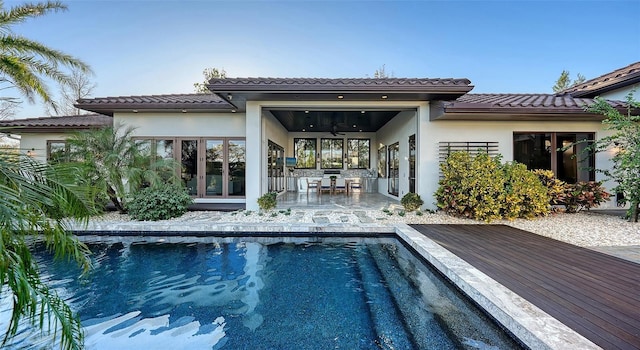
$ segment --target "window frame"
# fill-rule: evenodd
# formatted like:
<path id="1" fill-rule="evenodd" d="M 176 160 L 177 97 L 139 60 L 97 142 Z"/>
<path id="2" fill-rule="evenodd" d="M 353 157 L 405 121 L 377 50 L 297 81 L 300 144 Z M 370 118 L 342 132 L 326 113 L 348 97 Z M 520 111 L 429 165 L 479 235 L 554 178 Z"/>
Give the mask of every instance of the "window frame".
<path id="1" fill-rule="evenodd" d="M 318 161 L 318 149 L 317 144 L 318 142 L 316 138 L 294 138 L 294 155 L 296 158 L 296 164 L 295 169 L 316 169 Z M 298 157 L 298 141 L 303 140 L 309 141 L 308 145 L 313 145 L 313 150 L 307 150 L 309 149 L 302 150 L 307 152 L 311 151 L 311 156 L 313 160 L 309 166 L 299 166 L 300 157 Z"/>
<path id="2" fill-rule="evenodd" d="M 371 164 L 371 140 L 368 138 L 347 138 L 347 169 L 369 169 Z M 360 166 L 361 160 L 360 148 L 359 144 L 356 149 L 358 161 L 359 166 L 353 167 L 351 160 L 355 156 L 351 154 L 350 143 L 352 141 L 365 142 L 367 143 L 366 166 L 364 165 Z"/>
<path id="3" fill-rule="evenodd" d="M 320 147 L 320 161 L 321 169 L 344 169 L 344 156 L 345 158 L 344 149 L 344 138 L 321 138 Z M 325 166 L 324 158 L 325 158 L 323 144 L 325 140 L 327 141 L 339 141 L 340 143 L 339 162 L 336 161 L 336 166 Z M 332 162 L 332 158 L 337 152 L 332 147 L 327 151 L 331 153 L 330 154 L 328 163 L 331 164 Z M 338 167 L 338 163 L 340 164 Z"/>

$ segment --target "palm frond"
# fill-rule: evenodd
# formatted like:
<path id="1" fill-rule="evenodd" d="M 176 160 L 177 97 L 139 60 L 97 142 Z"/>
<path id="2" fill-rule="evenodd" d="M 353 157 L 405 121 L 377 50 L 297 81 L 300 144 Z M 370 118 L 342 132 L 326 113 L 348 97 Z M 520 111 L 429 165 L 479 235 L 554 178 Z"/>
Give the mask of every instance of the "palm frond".
<path id="1" fill-rule="evenodd" d="M 2 9 L 2 2 L 0 2 L 0 31 L 7 30 L 12 25 L 24 22 L 28 19 L 45 15 L 52 12 L 64 11 L 68 8 L 59 1 L 49 1 L 41 3 L 26 3 L 16 6 L 15 6 L 8 10 Z"/>

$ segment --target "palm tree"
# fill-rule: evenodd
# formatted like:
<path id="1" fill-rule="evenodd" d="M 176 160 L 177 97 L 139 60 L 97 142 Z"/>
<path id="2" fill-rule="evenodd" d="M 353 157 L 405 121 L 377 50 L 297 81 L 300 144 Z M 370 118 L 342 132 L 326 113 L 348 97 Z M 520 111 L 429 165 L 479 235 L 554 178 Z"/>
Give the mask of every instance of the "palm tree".
<path id="1" fill-rule="evenodd" d="M 48 47 L 40 43 L 12 33 L 11 27 L 28 19 L 45 15 L 52 12 L 64 11 L 68 8 L 58 1 L 33 4 L 29 3 L 5 9 L 1 0 L 0 1 L 0 84 L 7 84 L 18 89 L 23 96 L 32 104 L 36 96 L 40 97 L 44 102 L 57 111 L 56 105 L 50 95 L 46 84 L 43 79 L 48 78 L 64 86 L 70 85 L 72 78 L 60 68 L 64 67 L 86 73 L 90 72 L 90 68 L 80 60 L 62 52 Z"/>
<path id="2" fill-rule="evenodd" d="M 179 183 L 176 173 L 179 165 L 172 159 L 155 159 L 151 154 L 150 144 L 143 140 L 137 140 L 133 138 L 134 128 L 117 124 L 113 127 L 77 132 L 67 139 L 71 152 L 70 158 L 78 162 L 67 164 L 61 164 L 62 167 L 67 166 L 77 167 L 75 182 L 94 188 L 111 201 L 119 212 L 126 213 L 127 209 L 127 202 L 135 191 L 144 185 L 158 185 L 162 183 Z"/>
<path id="3" fill-rule="evenodd" d="M 66 175 L 45 164 L 34 160 L 27 156 L 6 150 L 0 150 L 0 292 L 9 292 L 13 303 L 12 317 L 0 346 L 5 345 L 17 332 L 22 319 L 26 319 L 31 325 L 53 334 L 55 341 L 59 335 L 61 348 L 74 349 L 82 347 L 83 333 L 79 319 L 58 295 L 41 280 L 38 266 L 31 254 L 32 244 L 28 243 L 34 237 L 43 240 L 48 250 L 54 253 L 55 258 L 75 259 L 86 271 L 90 267 L 89 250 L 66 230 L 65 218 L 75 218 L 84 223 L 92 212 L 84 191 L 77 187 L 64 184 L 62 180 Z"/>

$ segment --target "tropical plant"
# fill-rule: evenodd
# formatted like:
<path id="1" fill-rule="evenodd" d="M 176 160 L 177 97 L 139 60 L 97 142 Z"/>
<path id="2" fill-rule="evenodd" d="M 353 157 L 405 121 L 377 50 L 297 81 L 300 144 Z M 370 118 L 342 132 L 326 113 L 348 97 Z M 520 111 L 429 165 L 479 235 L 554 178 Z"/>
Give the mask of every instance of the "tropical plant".
<path id="1" fill-rule="evenodd" d="M 41 280 L 38 265 L 31 255 L 33 245 L 29 243 L 33 237 L 43 240 L 47 249 L 52 252 L 56 259 L 73 259 L 86 271 L 90 268 L 89 251 L 87 247 L 66 231 L 66 222 L 63 218 L 74 218 L 83 223 L 93 213 L 87 203 L 87 196 L 81 187 L 66 184 L 62 179 L 64 174 L 54 171 L 52 167 L 34 160 L 26 156 L 0 150 L 0 292 L 9 294 L 13 304 L 12 316 L 1 345 L 7 344 L 17 332 L 22 320 L 51 334 L 55 342 L 59 339 L 62 349 L 76 349 L 82 347 L 83 333 L 79 319 L 60 297 Z M 53 217 L 50 213 L 57 213 Z"/>
<path id="2" fill-rule="evenodd" d="M 116 124 L 116 126 L 76 133 L 67 139 L 71 151 L 70 158 L 76 161 L 70 165 L 79 167 L 77 180 L 91 185 L 101 190 L 121 213 L 126 213 L 127 204 L 132 192 L 146 185 L 155 185 L 165 182 L 174 183 L 178 181 L 175 173 L 176 165 L 173 160 L 155 159 L 147 151 L 147 147 L 143 142 L 138 142 L 132 138 L 134 128 Z"/>
<path id="3" fill-rule="evenodd" d="M 557 179 L 553 171 L 544 169 L 536 169 L 532 171 L 539 179 L 546 188 L 549 197 L 550 203 L 553 206 L 552 209 L 559 205 L 563 205 L 566 195 L 566 185 L 567 185 L 564 181 Z"/>
<path id="4" fill-rule="evenodd" d="M 411 192 L 409 192 L 402 197 L 401 202 L 401 203 L 406 211 L 410 212 L 420 208 L 424 203 L 420 196 L 418 194 Z"/>
<path id="5" fill-rule="evenodd" d="M 48 79 L 66 86 L 70 83 L 70 76 L 64 72 L 61 68 L 75 69 L 85 73 L 90 71 L 89 67 L 77 58 L 57 50 L 48 47 L 38 42 L 16 34 L 12 30 L 12 26 L 23 22 L 30 18 L 39 17 L 54 12 L 66 10 L 66 6 L 59 2 L 53 1 L 33 4 L 29 3 L 15 6 L 9 9 L 4 8 L 3 4 L 0 0 L 0 84 L 6 84 L 17 89 L 29 102 L 33 103 L 36 96 L 40 97 L 45 103 L 50 105 L 56 110 L 56 104 L 52 99 L 44 79 Z"/>
<path id="6" fill-rule="evenodd" d="M 627 215 L 630 221 L 637 222 L 640 212 L 640 169 L 640 116 L 631 114 L 640 108 L 640 102 L 633 100 L 633 91 L 626 96 L 627 106 L 626 113 L 621 113 L 602 98 L 596 98 L 595 102 L 587 111 L 604 115 L 603 125 L 605 129 L 614 132 L 610 135 L 603 137 L 588 146 L 587 151 L 603 152 L 607 151 L 612 153 L 611 161 L 613 165 L 612 169 L 595 169 L 604 174 L 608 180 L 612 180 L 617 184 L 612 190 L 617 193 L 623 193 L 622 203 L 629 203 L 629 209 Z"/>
<path id="7" fill-rule="evenodd" d="M 575 184 L 566 184 L 565 197 L 562 203 L 565 207 L 567 213 L 575 213 L 585 209 L 589 210 L 590 209 L 598 206 L 604 202 L 609 200 L 610 194 L 602 186 L 602 182 L 589 181 L 587 182 L 579 182 Z"/>
<path id="8" fill-rule="evenodd" d="M 528 218 L 547 215 L 549 211 L 549 197 L 546 189 L 534 173 L 528 171 L 523 164 L 511 163 L 502 164 L 499 157 L 492 158 L 486 153 L 481 152 L 474 156 L 466 152 L 453 152 L 440 166 L 443 177 L 439 182 L 439 187 L 435 194 L 438 208 L 452 215 L 462 216 L 478 220 L 489 221 L 505 218 L 511 220 L 517 218 Z"/>
<path id="9" fill-rule="evenodd" d="M 188 205 L 192 203 L 192 199 L 183 186 L 179 185 L 164 184 L 151 187 L 144 188 L 136 192 L 131 200 L 127 205 L 128 213 L 133 219 L 150 221 L 165 220 L 181 216 L 187 211 Z"/>
<path id="10" fill-rule="evenodd" d="M 272 209 L 276 207 L 277 202 L 276 200 L 277 196 L 277 192 L 268 192 L 263 195 L 257 199 L 258 204 L 260 208 L 261 209 L 267 211 Z"/>

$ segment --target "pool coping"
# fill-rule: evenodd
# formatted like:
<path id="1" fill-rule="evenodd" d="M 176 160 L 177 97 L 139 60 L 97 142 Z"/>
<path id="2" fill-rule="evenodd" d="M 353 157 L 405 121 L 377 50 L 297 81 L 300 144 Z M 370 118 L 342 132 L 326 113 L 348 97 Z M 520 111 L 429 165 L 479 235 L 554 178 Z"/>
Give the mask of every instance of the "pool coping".
<path id="1" fill-rule="evenodd" d="M 284 236 L 296 238 L 331 237 L 389 237 L 394 236 L 413 249 L 495 320 L 527 347 L 534 349 L 565 349 L 569 348 L 590 349 L 601 349 L 600 347 L 491 278 L 408 225 L 400 223 L 387 225 L 345 224 L 328 224 L 324 225 L 301 223 L 290 224 L 266 223 L 198 223 L 187 227 L 180 223 L 145 223 L 135 222 L 123 223 L 104 222 L 80 228 L 72 228 L 72 232 L 84 241 L 106 238 L 124 237 L 133 241 L 156 241 L 165 242 L 182 241 L 188 237 L 217 239 L 227 237 L 273 237 Z"/>

